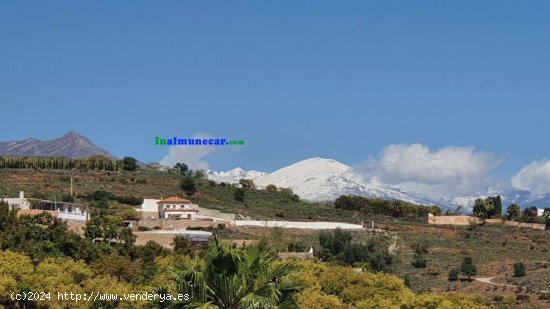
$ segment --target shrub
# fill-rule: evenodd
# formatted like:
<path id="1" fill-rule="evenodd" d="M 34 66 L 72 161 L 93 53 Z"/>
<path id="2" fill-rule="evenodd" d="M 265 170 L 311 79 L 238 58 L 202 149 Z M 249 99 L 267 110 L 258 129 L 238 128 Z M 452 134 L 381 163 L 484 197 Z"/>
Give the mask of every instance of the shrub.
<path id="1" fill-rule="evenodd" d="M 450 270 L 448 274 L 448 280 L 451 281 L 457 281 L 459 277 L 459 269 L 455 268 L 454 268 Z"/>
<path id="2" fill-rule="evenodd" d="M 150 231 L 151 229 L 149 227 L 143 226 L 139 226 L 138 229 L 138 231 Z"/>
<path id="3" fill-rule="evenodd" d="M 115 199 L 117 201 L 120 203 L 134 206 L 138 206 L 142 204 L 143 202 L 143 198 L 135 196 L 116 196 Z"/>
<path id="4" fill-rule="evenodd" d="M 427 254 L 429 252 L 428 247 L 430 247 L 426 244 L 416 243 L 417 244 L 413 245 L 413 248 L 416 254 Z"/>
<path id="5" fill-rule="evenodd" d="M 524 301 L 528 302 L 529 300 L 529 296 L 527 295 L 517 295 L 516 297 L 516 301 Z"/>
<path id="6" fill-rule="evenodd" d="M 504 298 L 502 295 L 497 295 L 495 296 L 494 296 L 493 300 L 496 302 L 503 302 Z"/>
<path id="7" fill-rule="evenodd" d="M 406 286 L 409 288 L 411 288 L 411 279 L 409 275 L 405 275 L 404 280 L 405 287 Z"/>
<path id="8" fill-rule="evenodd" d="M 73 202 L 75 201 L 74 197 L 69 194 L 63 194 L 62 199 L 61 197 L 62 202 L 74 203 Z"/>
<path id="9" fill-rule="evenodd" d="M 161 230 L 161 227 L 159 226 L 154 226 L 153 229 L 156 230 Z"/>
<path id="10" fill-rule="evenodd" d="M 307 246 L 302 243 L 293 241 L 288 244 L 287 249 L 290 252 L 303 252 L 307 251 Z"/>
<path id="11" fill-rule="evenodd" d="M 236 188 L 234 192 L 234 199 L 238 201 L 244 201 L 245 196 L 245 192 L 244 189 L 240 188 Z"/>
<path id="12" fill-rule="evenodd" d="M 186 236 L 182 235 L 177 235 L 173 238 L 173 242 L 171 244 L 175 253 L 192 257 L 194 256 L 194 253 L 191 241 L 188 240 Z"/>
<path id="13" fill-rule="evenodd" d="M 416 268 L 425 268 L 427 264 L 427 260 L 426 259 L 423 255 L 419 254 L 415 254 L 413 258 L 413 260 L 412 265 Z"/>
<path id="14" fill-rule="evenodd" d="M 195 194 L 196 190 L 196 185 L 195 178 L 194 178 L 190 176 L 186 176 L 181 180 L 180 184 L 180 188 L 184 191 L 190 196 Z"/>
<path id="15" fill-rule="evenodd" d="M 513 264 L 514 273 L 514 277 L 522 277 L 526 275 L 526 271 L 525 266 L 522 262 L 518 262 Z"/>

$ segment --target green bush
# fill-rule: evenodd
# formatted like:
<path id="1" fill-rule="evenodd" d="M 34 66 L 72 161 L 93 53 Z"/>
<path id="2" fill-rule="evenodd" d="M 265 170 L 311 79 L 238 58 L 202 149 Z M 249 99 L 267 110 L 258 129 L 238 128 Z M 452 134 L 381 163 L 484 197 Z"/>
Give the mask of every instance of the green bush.
<path id="1" fill-rule="evenodd" d="M 451 281 L 457 281 L 459 277 L 459 269 L 455 268 L 454 268 L 450 270 L 448 274 L 448 280 Z"/>
<path id="2" fill-rule="evenodd" d="M 415 254 L 413 258 L 413 260 L 412 265 L 416 268 L 425 268 L 427 264 L 427 260 L 426 259 L 423 255 L 419 254 Z"/>
<path id="3" fill-rule="evenodd" d="M 150 231 L 151 229 L 149 227 L 143 226 L 139 226 L 138 229 L 138 231 Z"/>
<path id="4" fill-rule="evenodd" d="M 514 273 L 514 277 L 522 277 L 526 275 L 526 270 L 525 266 L 522 262 L 518 262 L 513 264 Z"/>
<path id="5" fill-rule="evenodd" d="M 244 189 L 240 188 L 235 189 L 233 196 L 234 195 L 235 200 L 243 202 L 245 197 L 245 193 Z"/>

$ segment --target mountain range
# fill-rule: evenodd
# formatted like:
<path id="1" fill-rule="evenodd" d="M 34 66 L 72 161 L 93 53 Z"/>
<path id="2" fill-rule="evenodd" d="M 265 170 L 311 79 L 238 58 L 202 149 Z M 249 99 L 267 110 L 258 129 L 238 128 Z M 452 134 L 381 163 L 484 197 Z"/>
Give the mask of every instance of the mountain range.
<path id="1" fill-rule="evenodd" d="M 435 204 L 446 210 L 462 206 L 466 211 L 471 210 L 476 198 L 484 198 L 490 195 L 501 195 L 505 207 L 512 203 L 519 203 L 522 207 L 535 206 L 541 208 L 550 206 L 550 194 L 537 197 L 531 197 L 528 191 L 517 191 L 487 190 L 486 194 L 479 196 L 459 196 L 435 198 L 426 196 L 420 193 L 408 191 L 382 183 L 374 179 L 369 179 L 356 172 L 350 167 L 335 160 L 316 157 L 301 161 L 280 169 L 272 173 L 267 173 L 255 171 L 248 171 L 238 168 L 225 172 L 207 171 L 208 178 L 218 182 L 238 183 L 241 178 L 252 179 L 257 186 L 261 188 L 271 184 L 281 187 L 290 188 L 303 199 L 315 201 L 324 201 L 333 200 L 342 195 L 356 195 L 374 198 L 397 199 L 418 204 L 430 205 Z"/>
<path id="2" fill-rule="evenodd" d="M 241 179 L 252 179 L 257 186 L 261 188 L 273 183 L 278 187 L 290 188 L 303 199 L 315 201 L 324 201 L 333 200 L 342 195 L 356 195 L 374 198 L 397 199 L 414 203 L 428 205 L 435 204 L 445 209 L 453 209 L 460 205 L 469 210 L 473 205 L 475 199 L 493 195 L 501 195 L 504 204 L 517 203 L 523 207 L 534 206 L 541 208 L 550 206 L 550 194 L 534 197 L 528 191 L 487 189 L 486 193 L 481 196 L 454 196 L 434 198 L 423 194 L 388 185 L 374 179 L 366 177 L 354 171 L 351 167 L 332 159 L 315 157 L 295 163 L 271 173 L 252 170 L 246 171 L 240 168 L 236 168 L 226 172 L 214 171 L 207 171 L 208 178 L 218 182 L 237 183 Z M 30 137 L 24 140 L 0 142 L 0 156 L 62 156 L 68 158 L 77 158 L 101 155 L 116 159 L 110 152 L 93 144 L 89 139 L 73 131 L 71 131 L 58 138 L 44 141 Z"/>
<path id="3" fill-rule="evenodd" d="M 50 140 L 43 141 L 30 137 L 26 139 L 18 141 L 14 141 L 0 142 L 0 156 L 56 156 L 65 157 L 71 159 L 85 157 L 89 157 L 95 155 L 102 155 L 111 158 L 115 158 L 110 152 L 93 144 L 89 139 L 73 131 L 71 131 L 60 137 Z"/>

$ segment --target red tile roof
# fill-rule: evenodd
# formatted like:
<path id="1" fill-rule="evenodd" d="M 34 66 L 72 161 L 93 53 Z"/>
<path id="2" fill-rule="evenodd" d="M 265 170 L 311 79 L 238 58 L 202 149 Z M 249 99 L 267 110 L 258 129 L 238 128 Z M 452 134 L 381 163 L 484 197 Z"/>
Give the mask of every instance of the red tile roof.
<path id="1" fill-rule="evenodd" d="M 177 196 L 173 196 L 175 197 L 171 197 L 161 200 L 158 202 L 156 203 L 173 203 L 177 204 L 180 203 L 184 204 L 191 203 L 191 201 L 186 199 L 181 198 Z"/>

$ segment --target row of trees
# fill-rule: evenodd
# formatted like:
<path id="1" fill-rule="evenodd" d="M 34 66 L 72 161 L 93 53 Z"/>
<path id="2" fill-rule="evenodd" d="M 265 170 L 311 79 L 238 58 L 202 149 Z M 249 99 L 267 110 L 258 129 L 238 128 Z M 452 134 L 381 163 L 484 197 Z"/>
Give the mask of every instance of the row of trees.
<path id="1" fill-rule="evenodd" d="M 539 209 L 534 206 L 528 207 L 521 211 L 519 204 L 511 204 L 508 208 L 505 217 L 509 220 L 513 221 L 517 221 L 531 223 L 542 222 L 546 221 L 547 225 L 550 225 L 550 207 L 544 208 L 543 212 L 542 217 L 539 217 Z"/>
<path id="2" fill-rule="evenodd" d="M 386 215 L 396 217 L 422 217 L 430 213 L 434 215 L 441 215 L 441 209 L 435 205 L 429 206 L 418 205 L 398 200 L 387 200 L 379 198 L 371 198 L 356 196 L 343 195 L 336 199 L 334 204 L 337 209 L 354 210 L 363 212 L 367 214 L 375 214 Z"/>
<path id="3" fill-rule="evenodd" d="M 125 157 L 121 160 L 113 160 L 104 156 L 97 155 L 86 158 L 68 159 L 64 157 L 0 157 L 0 168 L 25 169 L 43 169 L 66 170 L 78 169 L 83 170 L 97 170 L 116 171 L 121 169 L 131 171 L 136 170 L 138 166 L 137 160 L 131 157 Z"/>

